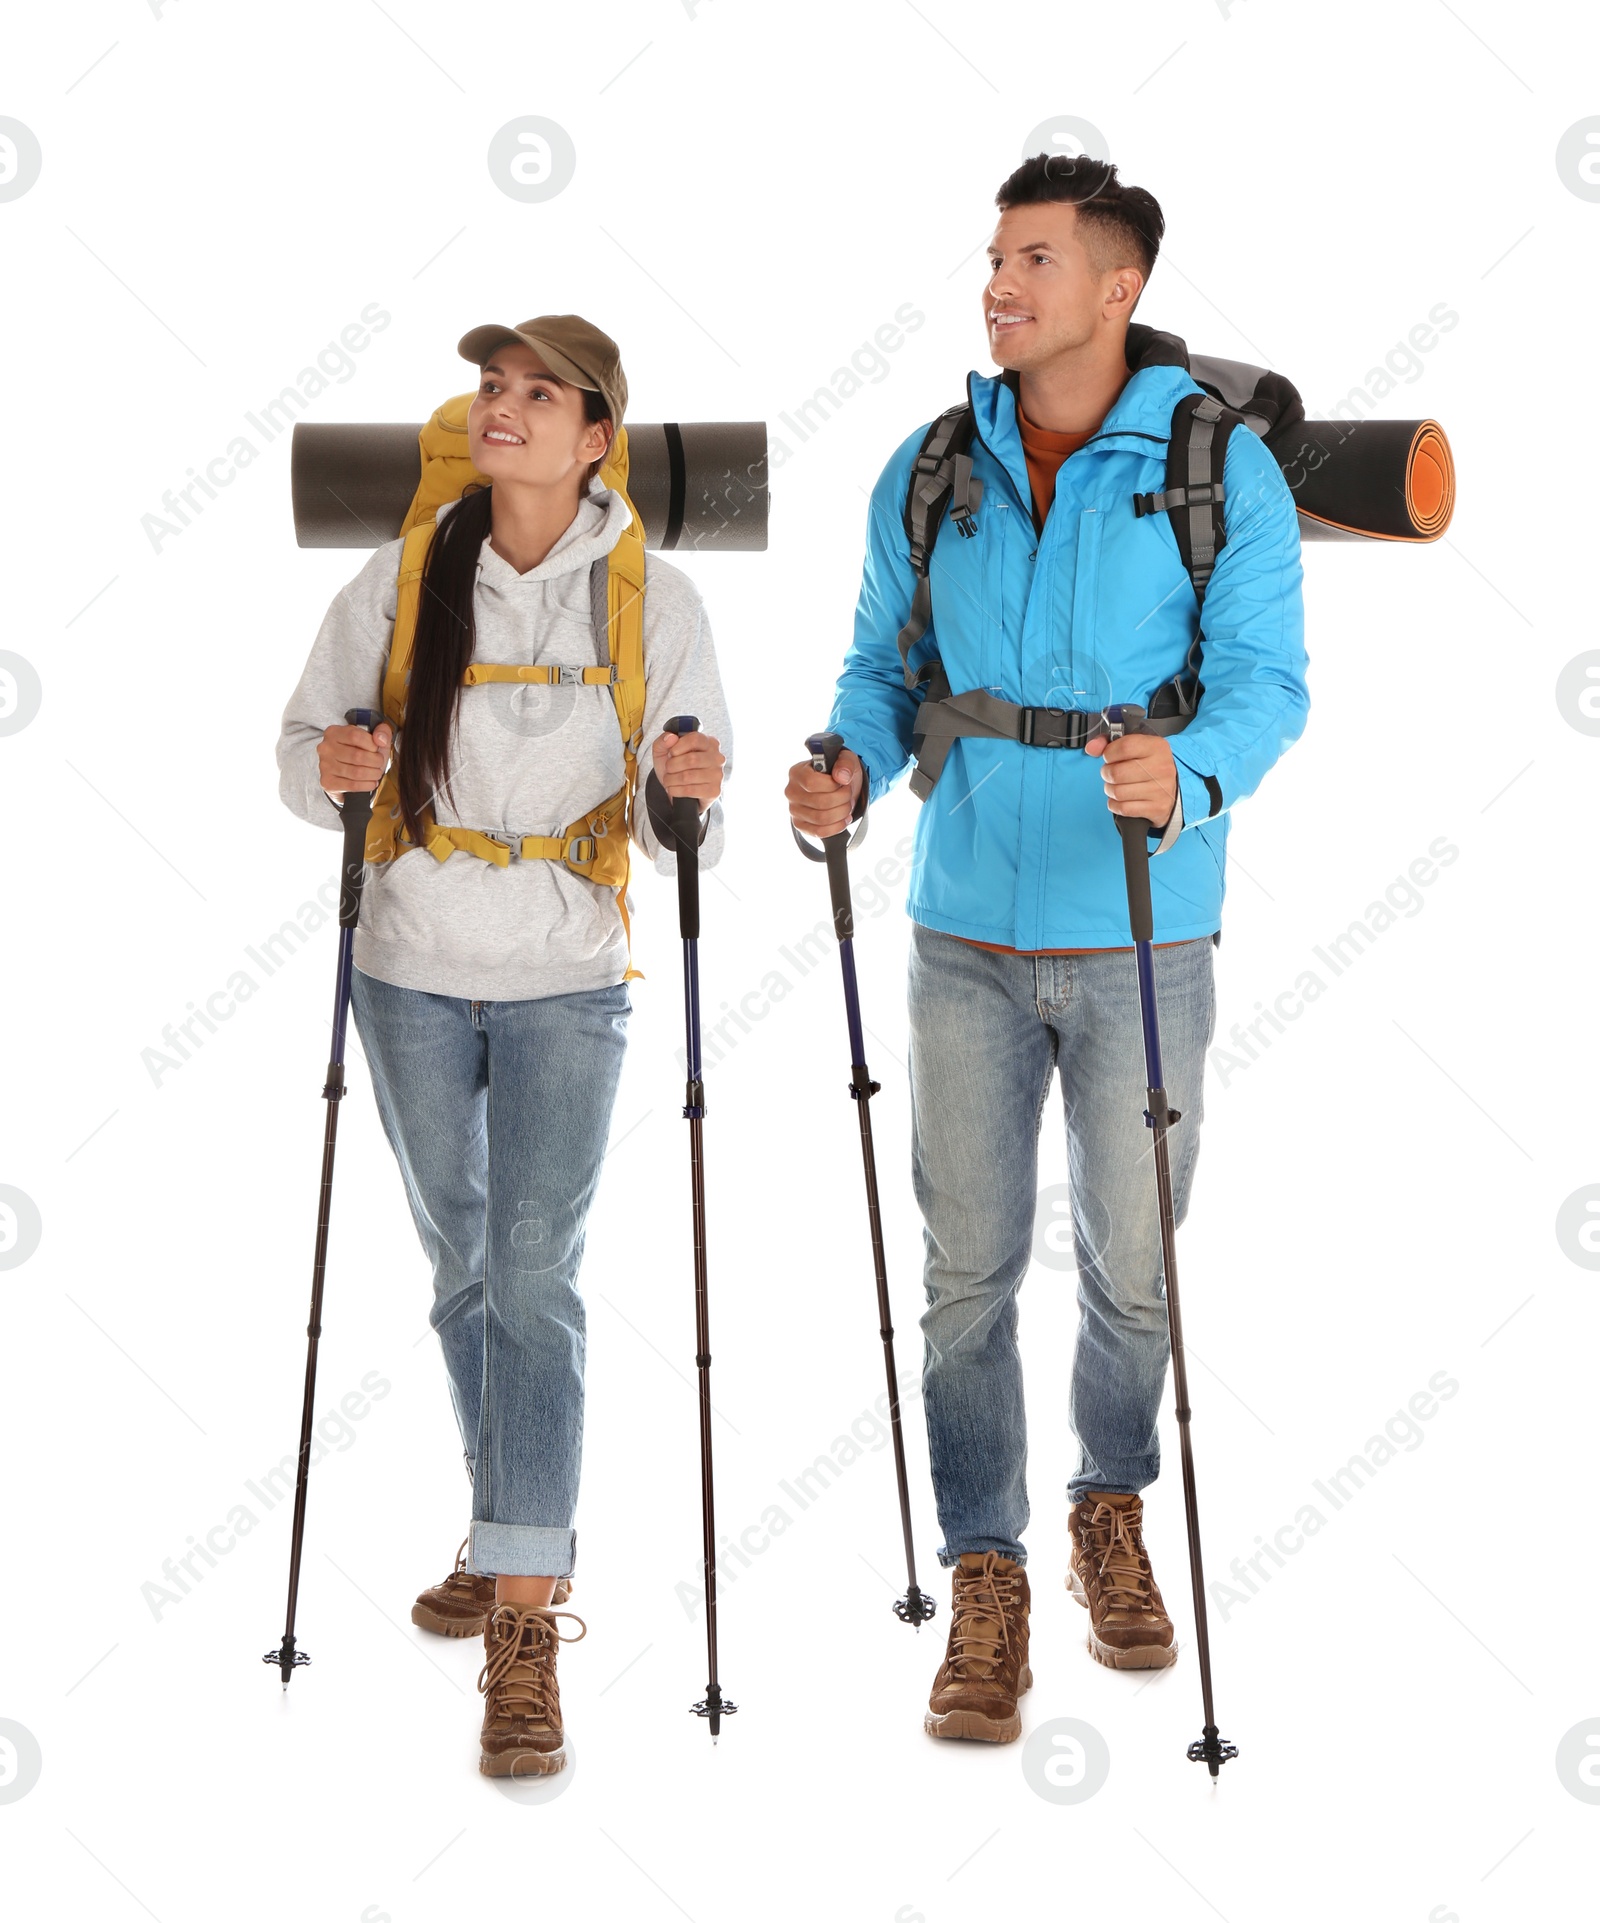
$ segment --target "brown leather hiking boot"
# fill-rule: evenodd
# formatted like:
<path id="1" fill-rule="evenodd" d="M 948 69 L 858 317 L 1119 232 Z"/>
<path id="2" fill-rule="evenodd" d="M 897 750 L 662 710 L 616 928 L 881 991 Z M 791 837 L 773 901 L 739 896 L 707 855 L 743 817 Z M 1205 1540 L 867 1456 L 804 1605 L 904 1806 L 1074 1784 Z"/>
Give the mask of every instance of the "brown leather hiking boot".
<path id="1" fill-rule="evenodd" d="M 1071 1594 L 1089 1610 L 1088 1648 L 1098 1661 L 1114 1668 L 1157 1668 L 1171 1665 L 1177 1658 L 1173 1625 L 1165 1610 L 1142 1536 L 1142 1500 L 1138 1494 L 1109 1493 L 1073 1504 L 1068 1518 L 1072 1548 L 1067 1585 Z"/>
<path id="2" fill-rule="evenodd" d="M 1018 1699 L 1032 1684 L 1028 1655 L 1030 1595 L 1027 1577 L 1022 1565 L 993 1551 L 963 1554 L 953 1572 L 952 1614 L 946 1655 L 934 1682 L 924 1726 L 935 1737 L 1001 1742 L 1014 1741 L 1022 1732 Z"/>
<path id="3" fill-rule="evenodd" d="M 567 1764 L 555 1663 L 559 1642 L 582 1640 L 587 1628 L 580 1618 L 567 1612 L 502 1604 L 491 1609 L 484 1631 L 486 1660 L 477 1682 L 486 1699 L 480 1751 L 480 1772 L 489 1776 L 515 1777 L 556 1773 Z M 562 1638 L 556 1625 L 560 1619 L 580 1622 L 580 1635 Z"/>
<path id="4" fill-rule="evenodd" d="M 483 1634 L 488 1613 L 495 1603 L 496 1578 L 474 1575 L 466 1571 L 466 1539 L 459 1548 L 453 1572 L 437 1584 L 421 1592 L 411 1610 L 412 1623 L 431 1632 L 455 1639 Z M 558 1579 L 550 1606 L 556 1607 L 570 1599 L 571 1581 L 565 1577 Z"/>

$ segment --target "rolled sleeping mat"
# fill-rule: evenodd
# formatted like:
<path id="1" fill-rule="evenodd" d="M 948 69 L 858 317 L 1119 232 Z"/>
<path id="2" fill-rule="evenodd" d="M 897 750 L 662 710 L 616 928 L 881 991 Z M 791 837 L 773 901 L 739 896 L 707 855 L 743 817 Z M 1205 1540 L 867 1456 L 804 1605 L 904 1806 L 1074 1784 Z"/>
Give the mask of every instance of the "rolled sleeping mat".
<path id="1" fill-rule="evenodd" d="M 647 547 L 660 550 L 764 551 L 767 545 L 768 505 L 766 422 L 628 423 L 629 494 L 644 524 Z M 420 479 L 419 424 L 299 423 L 293 428 L 291 482 L 296 541 L 301 548 L 376 548 L 397 538 Z"/>
<path id="2" fill-rule="evenodd" d="M 1299 392 L 1285 376 L 1260 366 L 1216 356 L 1190 354 L 1181 338 L 1137 324 L 1129 327 L 1129 366 L 1143 359 L 1183 366 L 1205 391 L 1239 413 L 1273 453 L 1296 500 L 1302 540 L 1363 539 L 1422 542 L 1438 539 L 1450 522 L 1455 500 L 1454 462 L 1444 430 L 1436 421 L 1307 420 Z"/>
<path id="3" fill-rule="evenodd" d="M 1455 474 L 1452 453 L 1443 428 L 1435 420 L 1401 421 L 1370 418 L 1358 421 L 1302 420 L 1267 441 L 1295 497 L 1302 540 L 1371 540 L 1426 542 L 1440 538 L 1451 520 L 1455 498 Z"/>

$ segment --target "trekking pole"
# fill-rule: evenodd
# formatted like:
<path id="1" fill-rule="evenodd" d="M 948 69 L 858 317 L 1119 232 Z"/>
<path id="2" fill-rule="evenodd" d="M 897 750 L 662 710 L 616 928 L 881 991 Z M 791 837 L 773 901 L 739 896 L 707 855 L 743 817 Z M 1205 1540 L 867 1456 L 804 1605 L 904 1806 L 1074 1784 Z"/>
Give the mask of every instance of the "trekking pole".
<path id="1" fill-rule="evenodd" d="M 1197 1649 L 1205 1718 L 1202 1737 L 1188 1746 L 1188 1759 L 1205 1762 L 1215 1783 L 1222 1763 L 1237 1756 L 1237 1745 L 1221 1739 L 1215 1719 L 1197 1498 L 1190 1432 L 1190 1411 L 1177 1276 L 1174 1210 L 1166 1130 L 1182 1118 L 1169 1106 L 1163 1080 L 1153 959 L 1153 923 L 1147 835 L 1159 831 L 1143 819 L 1119 815 L 1114 817 L 1122 840 L 1131 930 L 1134 938 L 1147 1083 L 1146 1125 L 1152 1130 L 1166 1306 L 1181 1457 Z M 1138 704 L 1117 704 L 1103 711 L 1109 739 L 1142 732 L 1146 711 Z"/>
<path id="2" fill-rule="evenodd" d="M 717 1606 L 709 1323 L 702 1130 L 705 1104 L 702 1076 L 698 954 L 699 918 L 698 859 L 700 803 L 690 797 L 671 797 L 668 821 L 654 820 L 660 840 L 675 847 L 684 971 L 687 1080 L 683 1116 L 689 1121 L 694 1268 L 705 1601 L 709 1681 L 704 1699 L 691 1707 L 693 1713 L 708 1719 L 713 1743 L 719 1738 L 721 1717 L 735 1713 L 737 1706 L 723 1697 L 718 1679 Z M 698 718 L 681 714 L 665 722 L 665 732 L 681 736 L 698 732 Z"/>
<path id="3" fill-rule="evenodd" d="M 847 829 L 824 839 L 820 851 L 792 826 L 793 837 L 806 858 L 826 864 L 841 965 L 851 1056 L 850 1094 L 857 1106 L 876 1287 L 879 1324 L 886 1373 L 894 1457 L 908 1585 L 905 1595 L 892 1605 L 899 1619 L 918 1628 L 935 1614 L 936 1604 L 917 1584 L 891 1313 L 869 1103 L 882 1086 L 871 1078 L 866 1062 L 853 945 L 853 913 L 848 872 L 848 850 L 865 838 L 866 817 L 853 837 Z M 837 734 L 815 734 L 805 738 L 813 769 L 830 775 L 844 742 Z"/>
<path id="4" fill-rule="evenodd" d="M 262 1662 L 279 1667 L 285 1692 L 294 1669 L 311 1661 L 305 1652 L 297 1651 L 294 1634 L 307 1495 L 315 1387 L 337 1131 L 338 1105 L 343 1096 L 345 1036 L 351 989 L 353 935 L 358 922 L 365 869 L 365 848 L 371 808 L 371 792 L 350 790 L 340 806 L 344 837 L 339 914 L 340 935 L 330 1057 L 323 1093 L 326 1109 L 309 1321 L 307 1329 L 308 1344 L 298 1457 L 285 1630 L 281 1647 L 264 1653 Z M 383 718 L 376 710 L 352 709 L 345 714 L 346 724 L 373 731 Z"/>

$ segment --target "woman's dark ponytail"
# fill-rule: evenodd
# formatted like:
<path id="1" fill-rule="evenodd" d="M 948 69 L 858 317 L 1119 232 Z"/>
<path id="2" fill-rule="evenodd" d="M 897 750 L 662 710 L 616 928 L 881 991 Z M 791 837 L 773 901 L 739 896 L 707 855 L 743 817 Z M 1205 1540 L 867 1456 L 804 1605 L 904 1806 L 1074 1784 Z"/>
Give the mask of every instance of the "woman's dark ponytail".
<path id="1" fill-rule="evenodd" d="M 421 816 L 448 787 L 450 758 L 463 675 L 472 659 L 475 645 L 475 587 L 480 550 L 491 526 L 491 488 L 470 482 L 459 501 L 439 524 L 429 546 L 422 577 L 399 760 L 399 794 L 403 826 L 411 841 L 422 840 Z"/>

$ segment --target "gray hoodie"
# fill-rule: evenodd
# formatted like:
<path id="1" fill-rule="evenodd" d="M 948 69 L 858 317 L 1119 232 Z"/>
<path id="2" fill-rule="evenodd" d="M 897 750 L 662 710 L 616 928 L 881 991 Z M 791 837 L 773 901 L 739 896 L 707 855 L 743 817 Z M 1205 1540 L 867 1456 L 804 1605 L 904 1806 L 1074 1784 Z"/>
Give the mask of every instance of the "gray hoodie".
<path id="1" fill-rule="evenodd" d="M 553 860 L 513 860 L 505 869 L 459 849 L 443 863 L 415 848 L 388 864 L 369 866 L 354 947 L 354 965 L 369 975 L 405 987 L 463 998 L 494 1000 L 542 997 L 616 984 L 626 972 L 627 945 L 615 895 Z M 608 687 L 491 683 L 462 689 L 449 793 L 434 798 L 435 820 L 508 838 L 555 834 L 622 787 L 622 736 Z M 283 717 L 277 752 L 282 800 L 301 819 L 336 832 L 341 826 L 337 806 L 320 785 L 317 744 L 354 707 L 378 709 L 397 601 L 401 540 L 376 549 L 359 574 L 334 597 Z M 572 522 L 540 564 L 521 575 L 483 541 L 475 589 L 476 661 L 501 663 L 604 664 L 591 627 L 589 566 L 612 549 L 628 524 L 627 502 L 596 479 Z M 676 713 L 693 712 L 733 764 L 729 723 L 705 611 L 689 577 L 650 553 L 646 558 L 644 649 L 647 690 L 633 839 L 663 875 L 675 873 L 675 854 L 661 850 L 642 803 L 653 743 Z M 723 842 L 721 807 L 713 802 L 699 859 L 704 867 L 719 860 Z M 650 908 L 675 914 L 676 890 L 662 888 Z"/>

